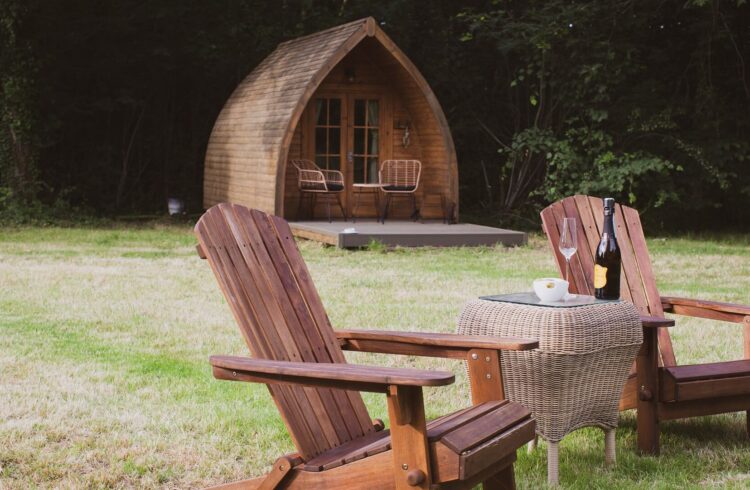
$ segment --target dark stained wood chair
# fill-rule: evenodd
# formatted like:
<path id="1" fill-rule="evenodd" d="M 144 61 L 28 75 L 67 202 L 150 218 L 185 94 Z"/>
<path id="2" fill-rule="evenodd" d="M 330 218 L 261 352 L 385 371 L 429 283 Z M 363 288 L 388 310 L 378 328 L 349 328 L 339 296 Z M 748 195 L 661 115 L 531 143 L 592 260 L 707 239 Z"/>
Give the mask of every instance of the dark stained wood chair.
<path id="1" fill-rule="evenodd" d="M 289 228 L 283 219 L 237 205 L 221 204 L 208 209 L 195 226 L 200 256 L 207 258 L 253 357 L 212 356 L 210 360 L 216 379 L 266 383 L 298 452 L 280 457 L 266 476 L 217 487 L 228 489 L 261 489 L 282 488 L 309 489 L 396 488 L 447 489 L 470 488 L 480 482 L 487 482 L 486 488 L 514 488 L 513 464 L 517 448 L 534 438 L 535 423 L 524 406 L 504 400 L 499 349 L 527 350 L 539 345 L 533 340 L 439 334 L 348 330 L 334 331 Z M 452 383 L 455 377 L 449 372 L 353 365 L 347 363 L 341 347 L 348 350 L 468 359 L 474 405 L 426 424 L 422 391 L 423 386 L 440 386 Z M 370 418 L 359 391 L 385 393 L 391 430 L 384 430 L 382 422 Z"/>
<path id="2" fill-rule="evenodd" d="M 620 403 L 620 410 L 637 408 L 638 446 L 643 453 L 659 454 L 659 421 L 746 410 L 750 425 L 750 325 L 750 307 L 725 303 L 659 296 L 645 239 L 638 212 L 634 209 L 616 204 L 615 230 L 622 257 L 621 298 L 636 304 L 643 316 L 644 343 L 637 358 L 635 370 L 625 387 Z M 593 295 L 593 280 L 594 253 L 601 235 L 602 221 L 602 202 L 600 198 L 576 195 L 557 202 L 544 209 L 541 214 L 543 225 L 562 275 L 565 269 L 565 260 L 558 249 L 562 217 L 577 218 L 578 250 L 571 261 L 570 292 Z M 692 365 L 677 365 L 669 332 L 666 327 L 674 325 L 674 321 L 664 319 L 665 312 L 743 324 L 744 346 L 744 360 Z"/>

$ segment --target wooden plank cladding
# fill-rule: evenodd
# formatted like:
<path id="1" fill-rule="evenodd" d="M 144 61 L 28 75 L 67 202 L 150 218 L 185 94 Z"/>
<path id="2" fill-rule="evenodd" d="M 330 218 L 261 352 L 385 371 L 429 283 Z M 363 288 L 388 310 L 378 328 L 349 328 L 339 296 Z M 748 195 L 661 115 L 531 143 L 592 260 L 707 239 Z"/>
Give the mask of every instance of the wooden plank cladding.
<path id="1" fill-rule="evenodd" d="M 287 163 L 291 159 L 310 159 L 323 168 L 342 171 L 344 178 L 343 207 L 349 217 L 356 206 L 357 217 L 374 218 L 379 215 L 378 200 L 353 185 L 376 182 L 379 165 L 387 159 L 413 159 L 422 161 L 422 175 L 416 195 L 423 219 L 443 219 L 445 210 L 452 204 L 453 220 L 458 218 L 458 176 L 455 149 L 445 116 L 432 90 L 415 66 L 384 32 L 373 18 L 366 18 L 282 43 L 244 79 L 229 98 L 216 121 L 207 148 L 204 176 L 204 207 L 227 201 L 248 206 L 288 218 L 299 219 L 298 213 L 318 218 L 326 215 L 326 200 L 318 200 L 316 204 L 299 194 L 295 168 Z M 407 219 L 413 210 L 409 200 L 395 200 L 389 210 L 389 219 Z M 342 219 L 336 205 L 331 218 Z"/>

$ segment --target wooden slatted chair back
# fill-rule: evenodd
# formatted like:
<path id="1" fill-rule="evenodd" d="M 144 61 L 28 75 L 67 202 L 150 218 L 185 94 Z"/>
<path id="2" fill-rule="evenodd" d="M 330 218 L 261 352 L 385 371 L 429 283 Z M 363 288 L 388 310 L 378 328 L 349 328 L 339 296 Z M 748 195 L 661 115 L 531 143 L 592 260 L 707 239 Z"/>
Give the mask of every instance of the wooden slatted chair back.
<path id="1" fill-rule="evenodd" d="M 342 363 L 346 362 L 320 298 L 286 221 L 278 217 L 237 205 L 219 204 L 208 210 L 194 227 L 197 238 L 254 358 L 301 362 Z M 307 461 L 327 450 L 372 432 L 373 425 L 360 394 L 356 392 L 325 388 L 302 387 L 288 384 L 269 384 L 268 388 L 302 457 Z"/>
<path id="2" fill-rule="evenodd" d="M 603 204 L 601 198 L 582 195 L 576 195 L 561 200 L 550 205 L 541 212 L 543 227 L 553 250 L 560 273 L 564 277 L 566 265 L 564 257 L 558 249 L 563 217 L 576 218 L 578 249 L 571 261 L 569 282 L 571 293 L 593 295 L 594 259 L 596 249 L 600 240 L 603 223 Z M 615 210 L 615 232 L 621 252 L 622 265 L 621 284 L 621 297 L 633 303 L 644 316 L 664 317 L 664 313 L 638 211 L 628 206 L 623 206 L 618 203 Z M 676 362 L 669 333 L 667 328 L 660 328 L 659 335 L 660 350 L 663 364 L 667 366 L 675 366 Z"/>

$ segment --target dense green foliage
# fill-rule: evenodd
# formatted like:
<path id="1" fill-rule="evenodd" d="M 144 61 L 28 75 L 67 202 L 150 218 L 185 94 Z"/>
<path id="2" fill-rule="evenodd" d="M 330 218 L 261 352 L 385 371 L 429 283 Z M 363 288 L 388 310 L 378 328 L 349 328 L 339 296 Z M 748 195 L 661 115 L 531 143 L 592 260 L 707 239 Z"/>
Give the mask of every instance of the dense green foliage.
<path id="1" fill-rule="evenodd" d="M 423 72 L 446 110 L 458 150 L 463 210 L 494 219 L 517 215 L 533 217 L 543 203 L 576 192 L 612 195 L 645 211 L 651 226 L 748 228 L 750 135 L 750 9 L 743 0 L 668 2 L 605 0 L 471 1 L 361 0 L 299 1 L 219 0 L 208 2 L 110 0 L 92 1 L 1 0 L 0 5 L 0 182 L 5 202 L 67 201 L 109 213 L 161 209 L 167 195 L 185 196 L 192 211 L 200 209 L 203 156 L 213 122 L 233 87 L 281 41 L 368 15 L 373 15 Z"/>
<path id="2" fill-rule="evenodd" d="M 38 126 L 39 111 L 36 110 L 37 96 L 35 86 L 37 71 L 33 52 L 30 41 L 22 35 L 22 27 L 28 16 L 28 10 L 24 2 L 0 2 L 0 182 L 5 188 L 0 187 L 0 203 L 12 199 L 19 202 L 27 201 L 34 196 L 37 190 L 36 161 L 39 145 L 35 137 Z"/>

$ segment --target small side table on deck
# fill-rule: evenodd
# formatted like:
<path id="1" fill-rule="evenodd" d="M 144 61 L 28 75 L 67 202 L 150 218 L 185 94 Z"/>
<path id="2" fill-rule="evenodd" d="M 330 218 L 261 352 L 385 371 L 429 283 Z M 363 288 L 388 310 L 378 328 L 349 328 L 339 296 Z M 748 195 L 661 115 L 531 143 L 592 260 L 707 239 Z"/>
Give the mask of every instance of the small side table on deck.
<path id="1" fill-rule="evenodd" d="M 634 305 L 623 301 L 601 301 L 589 296 L 576 295 L 565 301 L 542 303 L 533 292 L 484 297 L 467 302 L 458 322 L 458 334 L 532 338 L 540 340 L 539 348 L 528 351 L 502 351 L 501 356 L 502 375 L 506 398 L 521 403 L 531 411 L 537 422 L 537 434 L 548 442 L 548 483 L 555 486 L 558 482 L 558 443 L 569 433 L 585 426 L 597 426 L 605 429 L 605 458 L 608 465 L 615 462 L 615 432 L 618 422 L 618 405 L 623 388 L 644 337 L 638 311 Z"/>
<path id="2" fill-rule="evenodd" d="M 352 212 L 352 218 L 353 222 L 356 222 L 356 212 L 359 207 L 360 195 L 368 190 L 374 196 L 373 201 L 376 211 L 377 220 L 380 220 L 382 212 L 380 208 L 380 194 L 381 184 L 377 183 L 353 183 L 353 191 L 355 202 Z"/>

